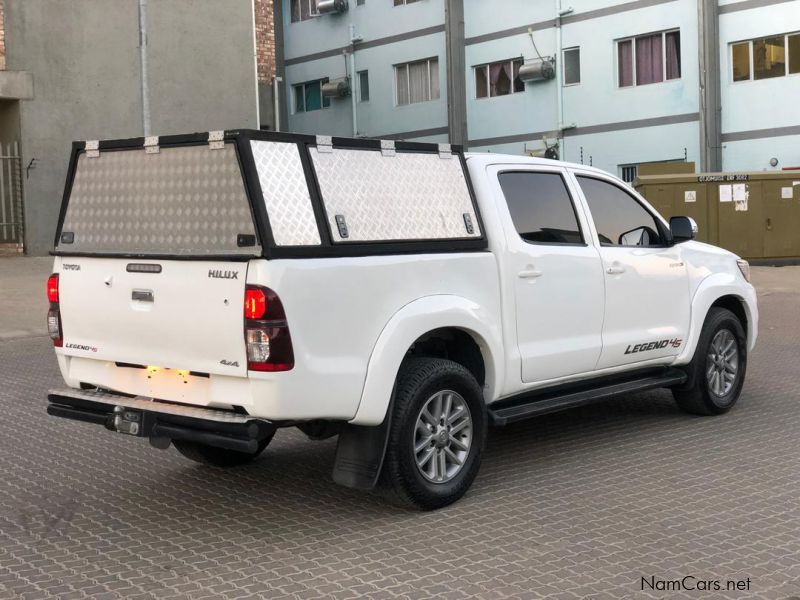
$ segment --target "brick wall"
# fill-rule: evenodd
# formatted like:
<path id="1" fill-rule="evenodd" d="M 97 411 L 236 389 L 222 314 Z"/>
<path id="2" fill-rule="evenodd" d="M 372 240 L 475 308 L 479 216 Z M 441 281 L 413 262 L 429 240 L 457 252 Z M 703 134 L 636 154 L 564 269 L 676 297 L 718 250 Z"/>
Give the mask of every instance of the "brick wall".
<path id="1" fill-rule="evenodd" d="M 255 0 L 256 55 L 257 53 L 258 78 L 260 83 L 271 83 L 275 73 L 275 44 L 273 0 Z"/>

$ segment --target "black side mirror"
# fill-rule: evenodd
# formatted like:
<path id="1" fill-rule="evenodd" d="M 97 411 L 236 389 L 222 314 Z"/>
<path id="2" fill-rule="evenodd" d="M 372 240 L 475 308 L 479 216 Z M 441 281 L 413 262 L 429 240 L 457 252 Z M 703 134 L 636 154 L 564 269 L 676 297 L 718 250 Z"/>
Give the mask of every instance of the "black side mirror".
<path id="1" fill-rule="evenodd" d="M 694 239 L 698 229 L 696 222 L 692 218 L 684 216 L 675 216 L 670 218 L 669 224 L 673 243 L 678 243 Z"/>

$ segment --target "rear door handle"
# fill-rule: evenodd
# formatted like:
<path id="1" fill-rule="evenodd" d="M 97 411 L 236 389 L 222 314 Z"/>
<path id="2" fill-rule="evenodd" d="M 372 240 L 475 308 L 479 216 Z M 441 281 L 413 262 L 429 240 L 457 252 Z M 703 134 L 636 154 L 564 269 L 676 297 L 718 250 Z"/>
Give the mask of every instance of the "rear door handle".
<path id="1" fill-rule="evenodd" d="M 607 268 L 607 273 L 612 275 L 617 274 L 621 274 L 625 272 L 625 268 L 619 265 L 612 265 Z"/>
<path id="2" fill-rule="evenodd" d="M 518 275 L 520 278 L 527 279 L 537 278 L 541 276 L 542 272 L 538 270 L 532 269 L 527 269 L 519 272 Z"/>

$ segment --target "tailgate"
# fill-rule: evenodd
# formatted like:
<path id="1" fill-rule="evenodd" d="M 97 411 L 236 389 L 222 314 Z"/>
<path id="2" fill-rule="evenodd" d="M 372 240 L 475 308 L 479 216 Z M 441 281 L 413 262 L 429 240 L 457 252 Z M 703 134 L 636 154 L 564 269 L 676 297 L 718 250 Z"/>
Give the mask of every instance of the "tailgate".
<path id="1" fill-rule="evenodd" d="M 61 261 L 59 289 L 63 339 L 63 354 L 141 366 L 152 366 L 214 374 L 246 376 L 247 366 L 243 327 L 243 311 L 247 262 L 151 260 L 112 258 L 63 257 Z"/>

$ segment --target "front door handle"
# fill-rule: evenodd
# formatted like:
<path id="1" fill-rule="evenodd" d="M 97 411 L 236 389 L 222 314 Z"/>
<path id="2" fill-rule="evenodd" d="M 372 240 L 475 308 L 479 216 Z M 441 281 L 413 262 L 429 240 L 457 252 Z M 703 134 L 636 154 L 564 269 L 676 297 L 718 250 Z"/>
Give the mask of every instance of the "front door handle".
<path id="1" fill-rule="evenodd" d="M 613 275 L 617 274 L 621 274 L 625 272 L 625 268 L 620 265 L 612 265 L 607 268 L 606 272 L 609 274 Z"/>
<path id="2" fill-rule="evenodd" d="M 531 279 L 540 277 L 543 273 L 541 271 L 534 269 L 528 269 L 519 271 L 518 276 L 523 279 Z"/>

